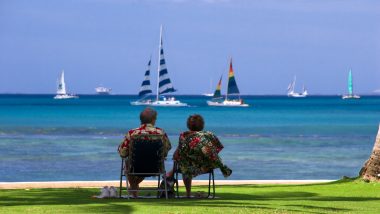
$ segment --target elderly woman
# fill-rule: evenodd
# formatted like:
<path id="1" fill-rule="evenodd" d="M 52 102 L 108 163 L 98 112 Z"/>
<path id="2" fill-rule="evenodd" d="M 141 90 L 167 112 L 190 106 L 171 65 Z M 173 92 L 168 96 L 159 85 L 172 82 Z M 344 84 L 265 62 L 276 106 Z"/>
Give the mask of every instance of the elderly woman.
<path id="1" fill-rule="evenodd" d="M 192 178 L 205 173 L 212 169 L 219 168 L 225 177 L 231 176 L 232 170 L 223 164 L 218 154 L 224 147 L 216 136 L 212 133 L 208 131 L 203 131 L 204 123 L 202 116 L 196 114 L 188 117 L 187 126 L 189 130 L 180 134 L 179 143 L 173 158 L 178 164 L 182 174 L 183 174 L 183 181 L 185 185 L 187 198 L 191 196 L 191 188 Z M 173 176 L 173 171 L 168 173 L 168 177 Z"/>

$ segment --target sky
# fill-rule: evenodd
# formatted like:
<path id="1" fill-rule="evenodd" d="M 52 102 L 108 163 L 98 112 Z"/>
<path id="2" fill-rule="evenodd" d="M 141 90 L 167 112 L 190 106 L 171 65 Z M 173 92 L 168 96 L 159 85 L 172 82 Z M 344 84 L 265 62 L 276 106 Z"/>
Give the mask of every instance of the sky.
<path id="1" fill-rule="evenodd" d="M 154 90 L 156 86 L 159 37 L 160 24 L 164 27 L 163 37 L 164 49 L 169 75 L 178 94 L 198 94 L 213 91 L 220 76 L 224 75 L 222 93 L 225 93 L 229 59 L 232 56 L 236 81 L 242 94 L 260 95 L 271 94 L 286 94 L 286 88 L 296 74 L 297 78 L 296 90 L 301 90 L 302 84 L 306 86 L 310 94 L 343 94 L 347 92 L 347 79 L 349 68 L 353 73 L 355 92 L 359 94 L 371 94 L 380 87 L 380 1 L 374 0 L 115 0 L 0 0 L 0 93 L 43 93 L 54 94 L 56 90 L 56 82 L 61 70 L 65 70 L 66 84 L 69 92 L 77 94 L 95 94 L 94 88 L 101 85 L 112 88 L 114 94 L 137 94 L 148 62 L 152 56 L 151 78 Z"/>

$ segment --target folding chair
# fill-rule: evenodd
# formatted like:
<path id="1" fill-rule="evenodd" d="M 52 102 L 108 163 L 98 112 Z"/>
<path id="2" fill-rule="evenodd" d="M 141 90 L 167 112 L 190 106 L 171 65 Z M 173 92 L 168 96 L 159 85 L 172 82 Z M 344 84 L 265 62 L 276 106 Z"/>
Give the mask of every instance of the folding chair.
<path id="1" fill-rule="evenodd" d="M 127 158 L 122 158 L 120 177 L 120 186 L 119 197 L 121 197 L 122 190 L 123 176 L 126 180 L 126 189 L 128 194 L 127 198 L 129 199 L 129 192 L 142 191 L 148 191 L 157 190 L 157 198 L 159 198 L 161 192 L 164 192 L 167 200 L 168 198 L 166 180 L 166 173 L 164 163 L 165 158 L 164 153 L 163 135 L 140 134 L 138 135 L 133 135 L 130 142 L 129 147 L 129 154 Z M 146 188 L 138 190 L 130 190 L 129 187 L 128 176 L 140 176 L 145 177 L 158 176 L 158 183 L 157 188 Z M 161 174 L 163 178 L 165 188 L 163 189 L 160 188 Z"/>
<path id="2" fill-rule="evenodd" d="M 211 170 L 203 174 L 209 174 L 208 194 L 207 198 L 210 198 L 211 195 L 211 179 L 212 181 L 212 185 L 213 191 L 212 196 L 211 198 L 215 198 L 215 186 L 214 171 L 212 168 Z M 178 179 L 178 174 L 182 172 L 181 171 L 178 162 L 174 162 L 175 176 L 175 180 L 176 190 L 177 198 L 179 198 L 179 190 Z"/>

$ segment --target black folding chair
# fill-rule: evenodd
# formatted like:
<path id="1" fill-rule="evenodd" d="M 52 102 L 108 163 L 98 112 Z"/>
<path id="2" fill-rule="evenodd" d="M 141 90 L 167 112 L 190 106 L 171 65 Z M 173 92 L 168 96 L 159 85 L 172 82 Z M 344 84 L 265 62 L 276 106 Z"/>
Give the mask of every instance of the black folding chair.
<path id="1" fill-rule="evenodd" d="M 208 192 L 207 198 L 215 198 L 215 186 L 214 171 L 212 168 L 211 170 L 203 174 L 209 174 Z M 173 167 L 175 171 L 175 180 L 176 190 L 177 198 L 179 198 L 179 189 L 178 178 L 178 174 L 182 172 L 181 171 L 178 162 L 174 162 L 174 167 Z M 213 192 L 211 196 L 211 182 L 212 180 L 212 184 Z"/>
<path id="2" fill-rule="evenodd" d="M 138 135 L 133 135 L 129 144 L 129 154 L 127 158 L 122 158 L 120 177 L 120 186 L 119 197 L 121 197 L 122 189 L 123 177 L 125 177 L 126 181 L 127 198 L 129 199 L 129 192 L 144 191 L 150 191 L 154 190 L 157 191 L 157 198 L 160 198 L 160 193 L 165 192 L 165 198 L 168 199 L 166 180 L 166 173 L 164 163 L 165 158 L 164 156 L 164 152 L 163 135 L 140 134 Z M 157 188 L 146 188 L 138 190 L 129 190 L 128 176 L 140 176 L 145 177 L 158 176 L 158 181 Z M 163 189 L 160 188 L 161 174 L 163 178 L 165 188 Z"/>

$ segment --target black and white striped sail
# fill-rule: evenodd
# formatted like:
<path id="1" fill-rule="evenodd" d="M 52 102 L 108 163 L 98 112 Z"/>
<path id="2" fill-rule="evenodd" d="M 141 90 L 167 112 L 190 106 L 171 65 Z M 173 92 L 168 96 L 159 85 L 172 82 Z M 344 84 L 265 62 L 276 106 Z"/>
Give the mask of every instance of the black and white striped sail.
<path id="1" fill-rule="evenodd" d="M 165 61 L 163 48 L 162 33 L 162 26 L 161 28 L 160 39 L 160 43 L 159 62 L 159 77 L 158 94 L 163 94 L 167 93 L 174 92 L 176 91 L 173 86 L 169 77 L 168 72 L 166 65 L 166 61 Z"/>
<path id="2" fill-rule="evenodd" d="M 150 71 L 151 61 L 150 59 L 147 66 L 147 70 L 146 70 L 144 79 L 141 85 L 139 93 L 139 97 L 144 97 L 152 93 L 150 81 Z"/>

